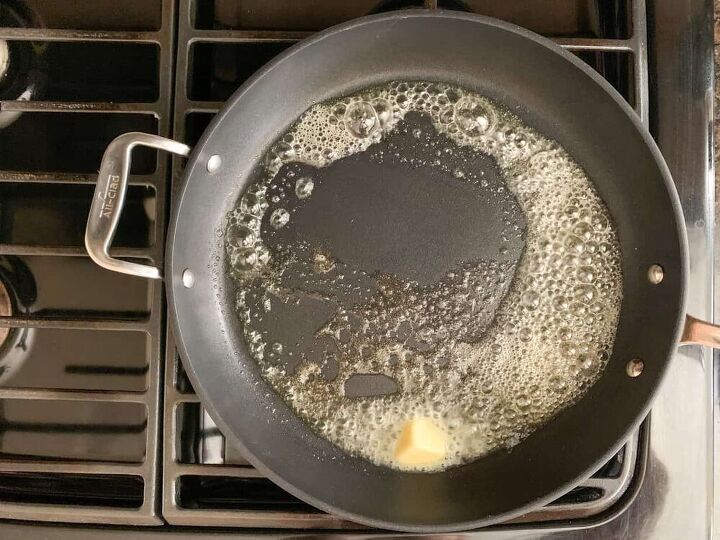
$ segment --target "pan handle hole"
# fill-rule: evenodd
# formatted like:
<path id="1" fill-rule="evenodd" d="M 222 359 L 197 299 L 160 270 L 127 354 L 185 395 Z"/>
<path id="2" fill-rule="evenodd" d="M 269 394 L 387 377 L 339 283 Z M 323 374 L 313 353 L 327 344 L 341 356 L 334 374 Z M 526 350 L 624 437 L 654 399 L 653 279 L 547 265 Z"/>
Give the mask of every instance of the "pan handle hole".
<path id="1" fill-rule="evenodd" d="M 658 264 L 652 264 L 648 269 L 648 274 L 647 272 L 648 279 L 652 284 L 656 285 L 662 282 L 664 278 L 664 271 L 663 267 Z"/>
<path id="2" fill-rule="evenodd" d="M 222 160 L 220 156 L 214 153 L 208 160 L 206 166 L 208 173 L 214 173 L 219 170 L 222 163 Z"/>
<path id="3" fill-rule="evenodd" d="M 189 269 L 185 269 L 182 273 L 182 282 L 185 288 L 192 288 L 194 285 L 195 280 L 193 272 Z"/>

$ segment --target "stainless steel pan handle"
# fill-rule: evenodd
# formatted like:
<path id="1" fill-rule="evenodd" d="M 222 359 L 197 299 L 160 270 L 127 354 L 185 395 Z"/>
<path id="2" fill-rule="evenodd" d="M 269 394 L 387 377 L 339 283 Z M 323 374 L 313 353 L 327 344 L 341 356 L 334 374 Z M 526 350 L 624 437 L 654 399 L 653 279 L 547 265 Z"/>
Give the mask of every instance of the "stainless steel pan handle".
<path id="1" fill-rule="evenodd" d="M 156 279 L 161 278 L 160 270 L 154 266 L 135 263 L 110 257 L 109 252 L 117 227 L 124 203 L 131 161 L 131 152 L 135 146 L 145 146 L 170 152 L 187 157 L 191 151 L 190 147 L 182 143 L 156 135 L 137 132 L 130 132 L 119 136 L 110 143 L 103 156 L 95 192 L 86 228 L 85 243 L 88 254 L 99 265 L 110 270 L 135 276 Z M 720 348 L 720 325 L 714 325 L 686 314 L 686 319 L 680 345 L 697 344 Z"/>
<path id="2" fill-rule="evenodd" d="M 99 265 L 110 270 L 135 276 L 156 279 L 162 277 L 158 267 L 116 259 L 110 256 L 109 252 L 124 204 L 131 161 L 131 152 L 135 146 L 145 146 L 174 153 L 183 156 L 188 156 L 191 150 L 189 146 L 157 135 L 135 132 L 130 132 L 119 136 L 110 143 L 103 156 L 95 191 L 86 227 L 85 240 L 86 249 L 91 258 Z"/>

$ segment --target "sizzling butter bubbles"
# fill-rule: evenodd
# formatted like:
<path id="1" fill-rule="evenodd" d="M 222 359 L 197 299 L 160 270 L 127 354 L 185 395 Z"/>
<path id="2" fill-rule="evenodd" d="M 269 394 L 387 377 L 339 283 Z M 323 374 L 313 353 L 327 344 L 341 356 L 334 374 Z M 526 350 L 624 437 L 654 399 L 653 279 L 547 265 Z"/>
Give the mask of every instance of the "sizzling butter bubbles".
<path id="1" fill-rule="evenodd" d="M 613 220 L 586 174 L 561 146 L 531 129 L 517 117 L 481 95 L 448 84 L 398 81 L 311 107 L 267 152 L 260 178 L 247 189 L 227 219 L 225 242 L 231 272 L 238 285 L 237 309 L 249 349 L 269 383 L 312 429 L 349 453 L 398 469 L 392 451 L 405 421 L 415 417 L 431 417 L 448 435 L 448 454 L 433 471 L 470 461 L 496 449 L 512 447 L 582 396 L 601 375 L 612 350 L 622 298 L 621 252 Z M 409 113 L 423 115 L 448 143 L 427 150 L 427 165 L 441 168 L 458 148 L 492 156 L 503 175 L 503 182 L 496 186 L 471 169 L 454 166 L 450 173 L 457 182 L 473 183 L 499 204 L 513 196 L 526 220 L 525 232 L 506 220 L 497 258 L 465 261 L 429 285 L 390 274 L 372 275 L 325 250 L 302 242 L 278 250 L 270 240 L 293 226 L 292 204 L 304 204 L 324 188 L 316 177 L 286 173 L 287 190 L 276 185 L 283 166 L 299 162 L 321 168 L 368 149 L 406 127 L 403 121 Z M 270 323 L 306 303 L 320 320 L 302 340 L 286 340 Z M 381 374 L 397 383 L 396 393 L 352 398 L 345 395 L 346 383 L 354 374 Z M 516 268 L 503 254 L 518 240 L 525 243 Z M 498 307 L 493 313 L 486 308 L 495 301 Z M 424 141 L 425 133 L 411 133 Z"/>

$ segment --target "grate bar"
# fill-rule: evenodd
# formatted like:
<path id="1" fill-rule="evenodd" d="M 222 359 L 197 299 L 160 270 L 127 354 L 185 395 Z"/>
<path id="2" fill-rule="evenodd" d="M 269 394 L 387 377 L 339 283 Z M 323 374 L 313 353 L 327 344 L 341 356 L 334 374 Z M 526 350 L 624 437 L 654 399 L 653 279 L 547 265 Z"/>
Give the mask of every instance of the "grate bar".
<path id="1" fill-rule="evenodd" d="M 5 317 L 0 317 L 0 328 L 38 328 L 84 330 L 129 331 L 148 331 L 148 319 L 144 318 L 140 319 L 99 318 L 85 317 L 87 318 L 65 317 L 39 317 L 7 316 Z"/>
<path id="2" fill-rule="evenodd" d="M 19 256 L 26 255 L 57 256 L 85 257 L 89 256 L 84 246 L 29 245 L 27 244 L 14 244 L 0 243 L 0 255 L 15 255 Z M 111 249 L 112 257 L 131 258 L 136 258 L 152 260 L 154 251 L 152 248 L 139 248 L 120 247 Z"/>
<path id="3" fill-rule="evenodd" d="M 69 390 L 47 389 L 34 389 L 4 387 L 0 387 L 0 399 L 48 400 L 61 401 L 77 401 L 100 402 L 129 403 L 145 403 L 146 400 L 144 392 L 124 392 L 97 390 L 85 391 Z"/>
<path id="4" fill-rule="evenodd" d="M 508 523 L 526 523 L 552 521 L 592 516 L 597 514 L 609 508 L 618 501 L 628 488 L 633 478 L 637 461 L 641 432 L 636 432 L 625 445 L 625 457 L 622 463 L 621 471 L 617 478 L 589 478 L 579 484 L 581 487 L 598 488 L 603 491 L 602 499 L 585 503 L 554 504 L 512 520 Z M 643 438 L 647 429 L 641 428 Z"/>
<path id="5" fill-rule="evenodd" d="M 189 404 L 200 403 L 199 397 L 195 393 L 189 394 L 184 394 L 177 392 L 169 396 L 175 404 Z"/>
<path id="6" fill-rule="evenodd" d="M 582 485 L 585 487 L 600 489 L 604 491 L 608 491 L 614 489 L 617 483 L 617 478 L 604 478 L 600 477 L 596 478 L 591 477 L 583 482 Z"/>
<path id="7" fill-rule="evenodd" d="M 272 42 L 295 42 L 307 38 L 315 33 L 311 31 L 277 31 L 255 30 L 201 30 L 193 29 L 189 34 L 188 44 L 199 42 L 217 43 Z"/>
<path id="8" fill-rule="evenodd" d="M 133 509 L 121 509 L 115 508 L 74 506 L 71 511 L 64 505 L 29 504 L 17 503 L 10 503 L 2 502 L 0 506 L 4 517 L 11 519 L 60 523 L 96 524 L 105 525 L 125 525 L 129 523 L 137 525 L 163 525 L 162 519 L 155 515 L 153 508 L 146 502 L 141 507 Z"/>
<path id="9" fill-rule="evenodd" d="M 144 464 L 132 464 L 101 462 L 61 461 L 12 461 L 0 460 L 0 472 L 50 473 L 63 474 L 100 474 L 141 476 L 145 469 Z"/>
<path id="10" fill-rule="evenodd" d="M 194 526 L 222 525 L 232 527 L 254 528 L 315 529 L 334 529 L 338 530 L 357 529 L 366 529 L 363 526 L 328 514 L 316 513 L 235 510 L 196 510 L 176 507 L 171 510 L 166 505 L 163 510 L 164 517 L 171 523 L 175 525 Z"/>
<path id="11" fill-rule="evenodd" d="M 314 32 L 255 31 L 248 30 L 192 30 L 188 42 L 191 44 L 199 42 L 206 43 L 256 43 L 279 42 L 296 42 L 311 36 Z M 592 50 L 634 52 L 635 48 L 634 40 L 616 39 L 550 37 L 552 41 L 561 46 L 570 50 Z"/>
<path id="12" fill-rule="evenodd" d="M 647 41 L 647 19 L 646 0 L 634 0 L 632 3 L 632 15 L 633 32 L 629 41 L 633 44 L 633 55 L 635 99 L 635 107 L 638 114 L 646 128 L 649 128 L 649 75 Z"/>
<path id="13" fill-rule="evenodd" d="M 176 463 L 175 468 L 175 473 L 179 476 L 191 475 L 206 476 L 249 478 L 265 478 L 265 476 L 252 466 L 209 465 L 203 464 L 190 464 Z"/>
<path id="14" fill-rule="evenodd" d="M 620 52 L 635 52 L 633 40 L 609 39 L 583 38 L 551 38 L 555 43 L 568 50 L 604 51 L 611 52 L 615 51 Z"/>
<path id="15" fill-rule="evenodd" d="M 187 100 L 185 104 L 185 108 L 186 112 L 217 113 L 223 106 L 225 102 L 219 101 L 209 101 L 191 100 Z"/>
<path id="16" fill-rule="evenodd" d="M 143 113 L 157 115 L 158 107 L 157 103 L 149 102 L 145 103 L 141 102 L 136 103 L 95 102 L 46 101 L 0 100 L 0 110 L 5 111 L 32 112 L 88 112 L 111 113 Z"/>
<path id="17" fill-rule="evenodd" d="M 57 29 L 13 27 L 1 27 L 0 32 L 0 39 L 24 41 L 57 41 L 64 42 L 77 41 L 140 42 L 149 42 L 161 44 L 165 37 L 163 30 L 157 31 L 107 31 L 85 30 Z"/>

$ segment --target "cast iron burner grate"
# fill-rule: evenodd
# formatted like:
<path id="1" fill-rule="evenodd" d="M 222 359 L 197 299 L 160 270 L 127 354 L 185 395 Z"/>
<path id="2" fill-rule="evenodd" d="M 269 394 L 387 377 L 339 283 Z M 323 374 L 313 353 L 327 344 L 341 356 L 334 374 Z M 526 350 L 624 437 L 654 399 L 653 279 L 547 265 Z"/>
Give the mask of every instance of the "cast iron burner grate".
<path id="1" fill-rule="evenodd" d="M 646 123 L 648 114 L 645 0 L 511 3 L 494 0 L 303 2 L 252 0 L 4 0 L 0 6 L 0 48 L 6 45 L 18 68 L 0 80 L 0 287 L 8 292 L 0 311 L 0 336 L 0 477 L 0 518 L 97 524 L 346 529 L 358 526 L 318 511 L 290 496 L 258 473 L 224 439 L 201 406 L 182 370 L 166 320 L 161 285 L 122 276 L 97 268 L 85 254 L 82 237 L 101 154 L 112 137 L 129 130 L 148 131 L 194 144 L 224 100 L 254 71 L 289 45 L 327 26 L 373 12 L 420 7 L 470 10 L 504 19 L 547 35 L 597 69 L 626 97 Z M 162 263 L 169 199 L 177 190 L 183 164 L 149 152 L 138 154 L 114 255 Z M 531 525 L 549 521 L 583 521 L 611 511 L 638 481 L 645 459 L 646 429 L 642 427 L 600 471 L 552 504 L 515 521 Z"/>

